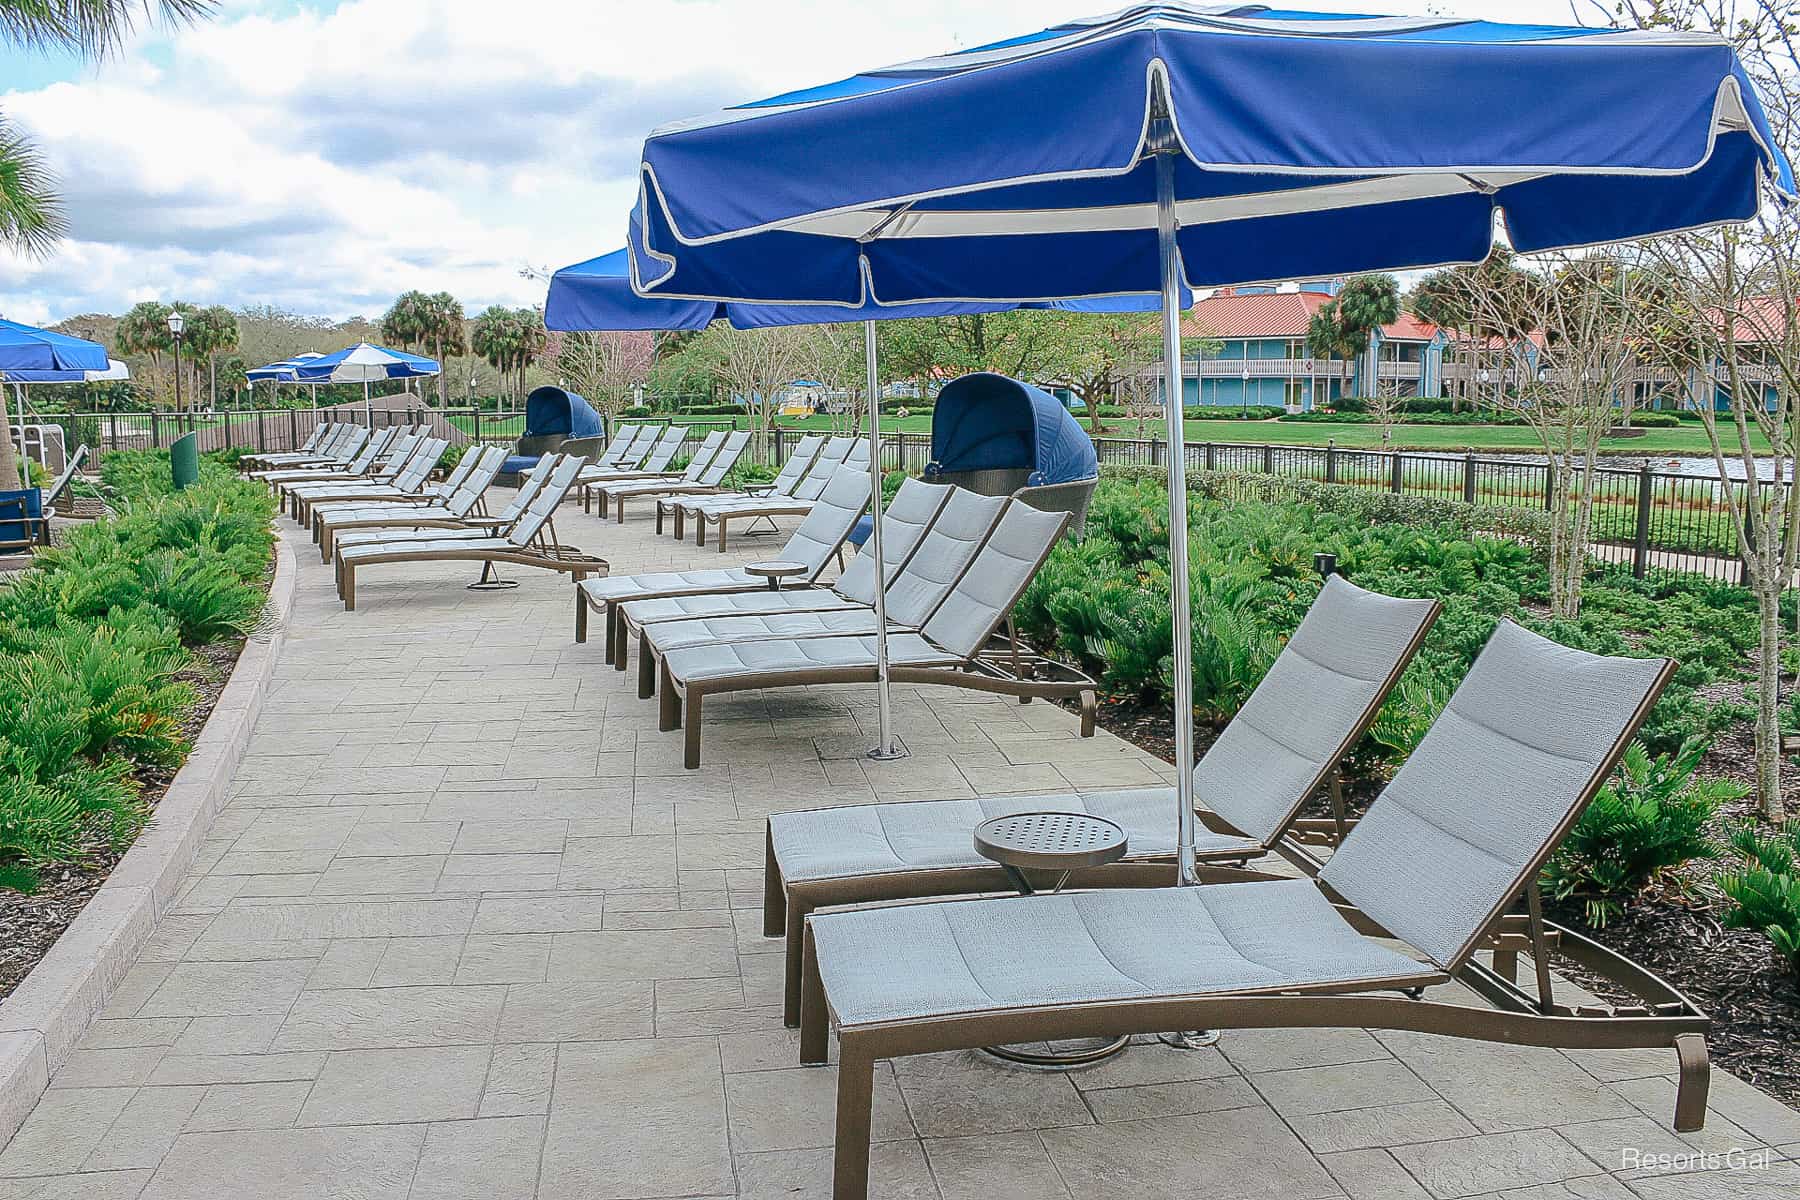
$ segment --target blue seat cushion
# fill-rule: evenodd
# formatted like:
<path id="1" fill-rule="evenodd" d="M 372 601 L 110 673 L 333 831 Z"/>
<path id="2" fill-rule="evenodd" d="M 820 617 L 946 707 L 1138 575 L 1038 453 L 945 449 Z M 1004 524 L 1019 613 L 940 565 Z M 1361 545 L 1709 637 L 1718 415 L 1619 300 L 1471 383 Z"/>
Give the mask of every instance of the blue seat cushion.
<path id="1" fill-rule="evenodd" d="M 542 455 L 511 455 L 505 459 L 500 469 L 501 474 L 522 474 L 529 471 L 537 465 Z"/>
<path id="2" fill-rule="evenodd" d="M 847 537 L 851 543 L 860 548 L 867 540 L 872 533 L 873 521 L 869 515 L 863 515 L 856 523 Z"/>

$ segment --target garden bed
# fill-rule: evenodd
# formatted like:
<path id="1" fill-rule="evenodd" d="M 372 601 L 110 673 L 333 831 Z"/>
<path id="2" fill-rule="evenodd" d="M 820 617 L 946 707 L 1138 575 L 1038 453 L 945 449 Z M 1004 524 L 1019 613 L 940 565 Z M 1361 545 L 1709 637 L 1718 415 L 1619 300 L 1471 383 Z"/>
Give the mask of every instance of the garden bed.
<path id="1" fill-rule="evenodd" d="M 0 1000 L 11 993 L 82 911 L 148 823 L 218 701 L 268 593 L 273 564 L 272 501 L 263 487 L 235 479 L 221 462 L 205 461 L 199 485 L 178 495 L 169 486 L 166 454 L 123 451 L 106 456 L 102 475 L 119 516 L 63 531 L 62 543 L 0 589 L 0 884 Z"/>

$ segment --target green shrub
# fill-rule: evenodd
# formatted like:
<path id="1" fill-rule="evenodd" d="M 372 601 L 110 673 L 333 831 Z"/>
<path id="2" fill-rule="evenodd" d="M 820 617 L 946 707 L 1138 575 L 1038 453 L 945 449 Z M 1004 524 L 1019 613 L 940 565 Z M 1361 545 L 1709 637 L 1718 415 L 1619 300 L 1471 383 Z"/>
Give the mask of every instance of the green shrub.
<path id="1" fill-rule="evenodd" d="M 1189 405 L 1184 407 L 1184 419 L 1189 420 L 1265 420 L 1286 416 L 1287 410 L 1283 406 L 1251 405 L 1244 407 L 1220 404 L 1216 405 Z"/>
<path id="2" fill-rule="evenodd" d="M 1629 426 L 1643 428 L 1677 428 L 1682 424 L 1681 418 L 1674 413 L 1651 411 L 1634 412 L 1627 423 Z"/>
<path id="3" fill-rule="evenodd" d="M 1732 830 L 1728 844 L 1741 857 L 1741 865 L 1723 870 L 1717 877 L 1718 885 L 1733 904 L 1724 919 L 1726 926 L 1761 930 L 1769 939 L 1775 955 L 1789 971 L 1800 975 L 1800 872 L 1795 865 L 1800 856 L 1800 820 L 1790 820 L 1779 830 L 1765 836 L 1755 825 L 1743 825 Z"/>
<path id="4" fill-rule="evenodd" d="M 621 410 L 621 416 L 627 418 L 645 418 L 652 415 L 652 410 L 646 405 L 630 405 Z"/>
<path id="5" fill-rule="evenodd" d="M 146 817 L 125 759 L 113 756 L 96 763 L 78 762 L 47 778 L 26 750 L 0 738 L 0 887 L 28 893 L 36 888 L 42 866 L 76 857 L 90 837 L 103 837 L 116 848 L 126 843 L 143 827 Z"/>
<path id="6" fill-rule="evenodd" d="M 145 602 L 166 610 L 177 623 L 184 643 L 200 644 L 247 632 L 259 617 L 264 597 L 261 593 L 243 582 L 221 554 L 162 549 L 141 562 L 139 576 Z"/>
<path id="7" fill-rule="evenodd" d="M 1622 910 L 1624 904 L 1655 885 L 1677 881 L 1676 870 L 1697 859 L 1712 859 L 1719 849 L 1707 831 L 1722 804 L 1741 797 L 1746 790 L 1731 780 L 1695 778 L 1695 770 L 1708 745 L 1704 738 L 1692 737 L 1674 754 L 1652 756 L 1639 742 L 1628 747 L 1616 777 L 1598 793 L 1547 864 L 1541 878 L 1546 889 L 1556 900 L 1580 899 L 1590 925 L 1602 927 Z"/>

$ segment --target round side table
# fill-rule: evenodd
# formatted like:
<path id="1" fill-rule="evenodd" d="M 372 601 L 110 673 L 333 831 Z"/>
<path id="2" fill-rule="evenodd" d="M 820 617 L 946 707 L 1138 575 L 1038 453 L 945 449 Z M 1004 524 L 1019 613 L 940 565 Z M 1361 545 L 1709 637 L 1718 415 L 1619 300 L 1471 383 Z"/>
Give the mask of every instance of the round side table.
<path id="1" fill-rule="evenodd" d="M 771 590 L 779 590 L 783 580 L 803 576 L 808 570 L 807 564 L 786 560 L 769 560 L 751 563 L 744 566 L 743 570 L 749 575 L 766 579 Z"/>
<path id="2" fill-rule="evenodd" d="M 1125 831 L 1113 822 L 1086 814 L 1063 812 L 1031 812 L 993 818 L 978 825 L 973 833 L 976 852 L 1001 865 L 1022 897 L 1039 893 L 1024 872 L 1034 869 L 1057 872 L 1049 894 L 1059 892 L 1074 870 L 1104 865 L 1122 857 L 1128 848 Z M 984 1047 L 985 1054 L 1011 1063 L 1043 1069 L 1066 1069 L 1098 1062 L 1122 1051 L 1131 1043 L 1128 1035 L 1098 1040 L 1098 1044 L 1065 1051 L 1039 1051 L 1010 1046 Z"/>

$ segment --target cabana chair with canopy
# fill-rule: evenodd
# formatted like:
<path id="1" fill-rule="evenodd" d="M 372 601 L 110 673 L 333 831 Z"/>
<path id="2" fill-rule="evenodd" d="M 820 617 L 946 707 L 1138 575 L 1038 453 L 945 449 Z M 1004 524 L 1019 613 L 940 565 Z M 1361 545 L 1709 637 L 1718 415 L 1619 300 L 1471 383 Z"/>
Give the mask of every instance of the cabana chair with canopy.
<path id="1" fill-rule="evenodd" d="M 430 476 L 448 445 L 447 438 L 420 438 L 403 461 L 399 463 L 397 472 L 386 480 L 331 482 L 298 486 L 289 495 L 295 520 L 303 526 L 311 526 L 314 506 L 318 504 L 386 500 L 407 500 L 419 503 L 431 498 L 425 490 Z"/>
<path id="2" fill-rule="evenodd" d="M 1036 697 L 1074 699 L 1080 703 L 1080 736 L 1093 737 L 1097 699 L 1095 681 L 1068 665 L 1028 652 L 1015 637 L 997 637 L 997 631 L 1071 519 L 1068 513 L 1047 513 L 1017 502 L 1009 503 L 998 524 L 945 600 L 917 632 L 897 633 L 885 639 L 890 678 L 897 681 L 949 685 L 1030 699 Z M 874 635 L 741 641 L 672 651 L 661 660 L 659 728 L 684 728 L 684 767 L 698 769 L 704 697 L 738 691 L 821 684 L 875 682 L 879 663 Z"/>
<path id="3" fill-rule="evenodd" d="M 741 642 L 874 633 L 873 552 L 858 555 L 830 593 L 810 588 L 773 593 L 773 603 L 748 595 L 741 610 L 723 614 L 703 614 L 665 620 L 625 619 L 638 636 L 640 698 L 649 698 L 654 693 L 657 665 L 669 652 Z M 995 528 L 1008 501 L 1006 497 L 986 497 L 961 489 L 950 489 L 948 499 L 911 549 L 902 568 L 888 576 L 888 623 L 895 631 L 916 632 L 945 600 Z"/>
<path id="4" fill-rule="evenodd" d="M 875 588 L 873 547 L 865 544 L 830 588 L 815 584 L 778 588 L 712 590 L 629 600 L 617 607 L 618 638 L 612 662 L 619 671 L 627 668 L 631 642 L 636 638 L 642 646 L 646 628 L 665 622 L 753 615 L 770 615 L 872 606 Z M 927 534 L 944 515 L 956 490 L 909 477 L 883 512 L 883 559 L 888 577 L 906 567 Z M 820 503 L 828 508 L 850 508 L 850 478 L 867 478 L 859 467 L 848 464 L 841 466 Z M 640 660 L 640 696 L 653 695 L 655 680 L 641 677 L 645 664 Z M 799 537 L 815 519 L 810 513 L 794 536 Z"/>
<path id="5" fill-rule="evenodd" d="M 534 389 L 527 397 L 525 409 L 525 429 L 501 470 L 501 483 L 509 483 L 535 465 L 541 455 L 550 452 L 571 453 L 573 449 L 565 449 L 565 443 L 575 439 L 584 441 L 605 436 L 604 420 L 583 397 L 560 387 L 546 385 Z M 588 442 L 587 454 L 596 456 L 603 451 L 601 447 Z"/>
<path id="6" fill-rule="evenodd" d="M 650 572 L 587 581 L 576 587 L 573 640 L 578 644 L 586 642 L 590 611 L 601 611 L 605 625 L 605 660 L 624 670 L 622 606 L 628 602 L 768 589 L 768 581 L 746 573 L 742 568 Z M 859 472 L 841 471 L 830 482 L 820 503 L 796 529 L 779 553 L 780 560 L 800 563 L 805 570 L 788 583 L 787 587 L 813 588 L 828 564 L 841 556 L 843 541 L 870 501 L 867 480 Z"/>
<path id="7" fill-rule="evenodd" d="M 625 502 L 628 498 L 708 494 L 720 491 L 724 479 L 736 465 L 749 443 L 751 435 L 748 431 L 735 431 L 727 434 L 709 461 L 695 474 L 693 462 L 680 480 L 651 480 L 602 485 L 595 490 L 602 498 L 601 509 L 604 516 L 609 506 L 616 523 L 623 524 L 625 515 Z M 697 462 L 704 456 L 696 454 Z"/>
<path id="8" fill-rule="evenodd" d="M 1314 872 L 1319 864 L 1304 847 L 1340 839 L 1348 827 L 1338 777 L 1339 766 L 1368 729 L 1441 610 L 1436 600 L 1399 599 L 1364 590 L 1335 575 L 1329 578 L 1262 681 L 1193 768 L 1195 795 L 1204 798 L 1196 856 L 1201 864 L 1238 863 L 1278 851 Z M 784 1019 L 797 1026 L 803 926 L 807 915 L 821 907 L 1009 890 L 1016 883 L 1006 870 L 973 850 L 973 830 L 985 820 L 1014 813 L 1061 811 L 1086 813 L 1117 823 L 1128 834 L 1127 855 L 1119 864 L 1076 873 L 1067 882 L 1077 887 L 1162 886 L 1170 881 L 1171 870 L 1145 870 L 1146 865 L 1174 863 L 1174 787 L 1164 786 L 1119 791 L 867 804 L 775 814 L 767 818 L 764 935 L 787 938 Z M 1323 821 L 1300 821 L 1300 808 L 1323 788 L 1331 795 L 1333 818 Z"/>
<path id="9" fill-rule="evenodd" d="M 767 483 L 742 485 L 736 490 L 699 497 L 674 497 L 656 502 L 656 534 L 664 533 L 665 517 L 674 516 L 674 537 L 680 541 L 685 518 L 696 506 L 733 500 L 775 496 L 788 497 L 807 479 L 818 460 L 823 446 L 841 440 L 818 434 L 806 434 L 782 463 L 777 475 Z M 818 491 L 822 489 L 831 472 L 828 465 L 819 468 Z"/>
<path id="10" fill-rule="evenodd" d="M 465 456 L 474 468 L 460 480 L 457 490 L 446 497 L 425 503 L 395 500 L 364 504 L 321 506 L 314 508 L 314 534 L 320 546 L 321 561 L 331 562 L 338 539 L 355 531 L 415 529 L 468 530 L 480 526 L 477 514 L 487 487 L 492 483 L 507 452 L 502 446 L 484 447 Z"/>
<path id="11" fill-rule="evenodd" d="M 696 546 L 704 545 L 706 526 L 709 521 L 717 527 L 720 550 L 724 551 L 729 522 L 766 520 L 773 532 L 775 518 L 782 516 L 804 516 L 816 501 L 830 475 L 841 465 L 856 468 L 868 474 L 868 445 L 862 439 L 846 438 L 842 462 L 827 458 L 824 452 L 812 471 L 796 485 L 791 495 L 772 494 L 764 497 L 706 496 L 690 500 L 676 511 L 676 535 L 679 540 L 685 519 L 693 521 Z M 834 455 L 838 446 L 829 446 L 828 451 Z"/>
<path id="12" fill-rule="evenodd" d="M 579 456 L 544 455 L 552 463 L 547 477 L 504 535 L 380 542 L 340 547 L 336 553 L 340 594 L 346 611 L 355 610 L 357 569 L 379 564 L 470 561 L 483 563 L 482 584 L 505 582 L 490 578 L 490 571 L 497 563 L 568 572 L 577 584 L 591 575 L 604 575 L 608 569 L 606 561 L 557 542 L 552 515 L 568 495 L 586 458 Z"/>
<path id="13" fill-rule="evenodd" d="M 866 1197 L 873 1065 L 879 1059 L 1017 1043 L 1200 1028 L 1369 1028 L 1413 1031 L 1509 1044 L 1573 1048 L 1673 1048 L 1679 1072 L 1672 1125 L 1680 1132 L 1703 1126 L 1708 1083 L 1707 1018 L 1692 1002 L 1648 971 L 1568 930 L 1543 922 L 1535 879 L 1543 864 L 1609 775 L 1675 667 L 1669 660 L 1610 658 L 1568 649 L 1503 621 L 1429 732 L 1314 878 L 1256 878 L 1183 887 L 1106 890 L 815 912 L 806 922 L 801 1001 L 801 1061 L 826 1062 L 830 1018 L 839 1025 L 834 1200 Z M 1556 951 L 1609 978 L 1643 1003 L 1597 1006 L 1558 1002 L 1548 962 Z M 1463 983 L 1484 1005 L 1423 998 L 1428 987 Z M 1532 955 L 1536 988 L 1518 986 L 1517 955 Z M 1523 893 L 1527 913 L 1506 915 Z M 1492 968 L 1475 957 L 1492 950 Z"/>
<path id="14" fill-rule="evenodd" d="M 932 456 L 924 477 L 990 495 L 1011 495 L 1045 511 L 1072 513 L 1069 534 L 1079 538 L 1098 478 L 1097 455 L 1091 439 L 1062 404 L 1044 390 L 997 373 L 979 372 L 958 377 L 939 391 L 932 414 Z"/>

